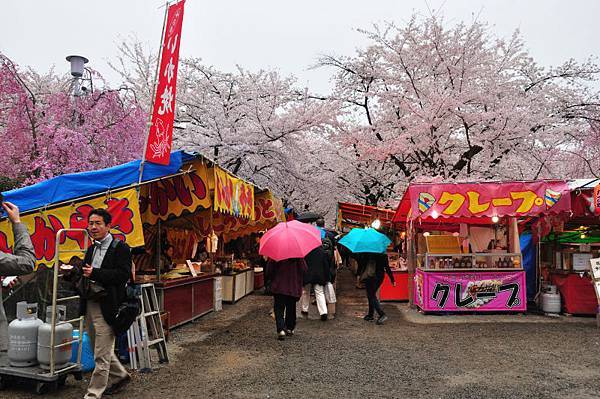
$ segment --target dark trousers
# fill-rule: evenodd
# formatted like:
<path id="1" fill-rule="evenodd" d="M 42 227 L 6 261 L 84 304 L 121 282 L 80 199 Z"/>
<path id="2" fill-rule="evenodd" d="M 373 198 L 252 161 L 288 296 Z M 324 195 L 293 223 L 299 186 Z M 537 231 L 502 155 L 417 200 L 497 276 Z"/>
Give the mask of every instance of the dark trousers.
<path id="1" fill-rule="evenodd" d="M 382 283 L 384 278 L 373 277 L 367 279 L 364 281 L 366 289 L 369 306 L 368 316 L 373 316 L 375 310 L 381 317 L 384 313 L 381 308 L 380 303 L 377 297 L 377 291 Z"/>
<path id="2" fill-rule="evenodd" d="M 290 330 L 294 330 L 296 323 L 296 303 L 298 299 L 294 297 L 286 295 L 278 294 L 274 294 L 274 309 L 277 331 L 278 332 L 286 329 Z"/>

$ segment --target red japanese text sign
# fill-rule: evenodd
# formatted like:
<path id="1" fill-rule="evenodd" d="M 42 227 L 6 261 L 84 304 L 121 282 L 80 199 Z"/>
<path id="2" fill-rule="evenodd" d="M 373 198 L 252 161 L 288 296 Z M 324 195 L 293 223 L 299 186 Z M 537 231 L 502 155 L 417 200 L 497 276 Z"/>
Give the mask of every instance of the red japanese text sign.
<path id="1" fill-rule="evenodd" d="M 146 145 L 145 160 L 154 163 L 165 165 L 169 165 L 172 140 L 172 135 L 175 110 L 176 85 L 178 68 L 179 48 L 182 26 L 184 7 L 184 0 L 168 7 L 166 25 L 163 40 L 161 58 L 152 116 L 150 131 Z"/>
<path id="2" fill-rule="evenodd" d="M 536 181 L 532 182 L 513 182 L 503 183 L 499 182 L 458 184 L 418 184 L 409 187 L 409 191 L 412 211 L 410 217 L 414 219 L 419 218 L 456 217 L 531 216 L 550 213 L 557 213 L 570 210 L 570 198 L 568 185 L 561 181 Z"/>

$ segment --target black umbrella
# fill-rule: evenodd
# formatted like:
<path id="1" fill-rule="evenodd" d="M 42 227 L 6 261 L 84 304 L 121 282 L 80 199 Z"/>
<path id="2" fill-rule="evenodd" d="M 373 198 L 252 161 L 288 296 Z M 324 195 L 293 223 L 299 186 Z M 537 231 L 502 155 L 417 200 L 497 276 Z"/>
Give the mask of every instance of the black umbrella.
<path id="1" fill-rule="evenodd" d="M 305 212 L 303 213 L 298 215 L 297 220 L 301 222 L 307 223 L 314 222 L 318 220 L 323 218 L 322 215 L 312 212 Z"/>

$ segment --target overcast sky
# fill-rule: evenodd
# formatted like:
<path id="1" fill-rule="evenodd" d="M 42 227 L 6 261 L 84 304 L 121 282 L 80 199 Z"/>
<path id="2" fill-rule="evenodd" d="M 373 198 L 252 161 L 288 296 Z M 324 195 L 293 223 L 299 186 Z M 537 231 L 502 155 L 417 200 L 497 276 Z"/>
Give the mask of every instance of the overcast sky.
<path id="1" fill-rule="evenodd" d="M 308 70 L 320 54 L 349 55 L 366 42 L 355 28 L 368 28 L 374 23 L 386 21 L 406 22 L 414 12 L 425 15 L 440 9 L 448 24 L 475 18 L 489 23 L 496 34 L 507 37 L 518 27 L 532 55 L 542 65 L 557 65 L 571 57 L 581 61 L 588 57 L 600 55 L 600 0 L 448 0 L 444 1 L 430 0 L 306 0 L 302 1 L 278 0 L 220 0 L 216 1 L 186 0 L 181 47 L 182 55 L 202 58 L 204 62 L 224 71 L 232 71 L 236 64 L 249 69 L 277 69 L 283 74 L 294 74 L 301 84 L 322 93 L 329 89 L 329 70 Z M 158 47 L 164 15 L 163 0 L 89 0 L 67 1 L 1 0 L 0 5 L 0 50 L 19 65 L 32 67 L 43 73 L 54 65 L 56 70 L 68 72 L 65 55 L 80 54 L 90 58 L 90 66 L 102 73 L 113 86 L 120 83 L 107 64 L 107 60 L 115 59 L 117 43 L 132 34 L 154 49 Z"/>

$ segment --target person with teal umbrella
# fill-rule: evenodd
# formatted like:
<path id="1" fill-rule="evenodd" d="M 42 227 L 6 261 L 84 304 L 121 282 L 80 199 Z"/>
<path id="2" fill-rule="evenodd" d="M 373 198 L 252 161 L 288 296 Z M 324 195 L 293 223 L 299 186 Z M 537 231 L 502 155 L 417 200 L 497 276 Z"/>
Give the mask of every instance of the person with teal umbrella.
<path id="1" fill-rule="evenodd" d="M 365 322 L 374 320 L 374 312 L 376 311 L 379 315 L 377 323 L 379 325 L 383 324 L 388 318 L 383 310 L 377 297 L 377 292 L 384 279 L 384 273 L 387 273 L 393 286 L 395 286 L 395 280 L 390 268 L 386 251 L 391 241 L 387 236 L 371 228 L 363 229 L 354 228 L 338 242 L 345 246 L 353 253 L 359 264 L 359 269 L 358 274 L 365 285 L 369 307 L 368 313 L 364 317 Z"/>
<path id="2" fill-rule="evenodd" d="M 371 228 L 361 229 L 363 228 L 354 228 L 338 242 L 348 248 L 352 253 L 385 253 L 391 241 L 387 236 L 379 232 L 375 229 Z"/>

